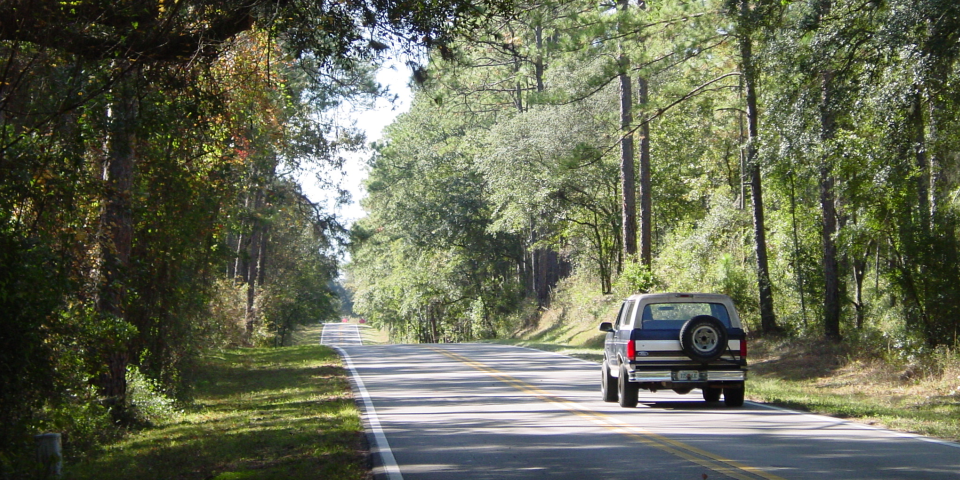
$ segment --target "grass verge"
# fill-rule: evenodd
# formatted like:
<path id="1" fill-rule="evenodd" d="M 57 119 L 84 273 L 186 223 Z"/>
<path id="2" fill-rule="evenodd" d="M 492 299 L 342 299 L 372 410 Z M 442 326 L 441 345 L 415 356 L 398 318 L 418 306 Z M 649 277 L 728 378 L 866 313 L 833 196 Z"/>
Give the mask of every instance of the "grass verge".
<path id="1" fill-rule="evenodd" d="M 902 365 L 867 355 L 855 346 L 814 340 L 783 339 L 755 341 L 752 345 L 751 375 L 746 392 L 751 399 L 790 408 L 828 415 L 892 429 L 960 442 L 960 359 L 944 356 L 938 359 L 939 367 L 924 371 L 913 365 Z"/>
<path id="2" fill-rule="evenodd" d="M 365 479 L 368 473 L 360 416 L 352 398 L 349 383 L 339 358 L 332 349 L 317 345 L 319 337 L 306 332 L 302 337 L 316 344 L 277 348 L 240 349 L 207 356 L 197 377 L 195 400 L 177 420 L 129 434 L 120 441 L 106 446 L 101 453 L 78 465 L 67 465 L 64 478 L 89 479 L 113 478 L 160 479 L 345 479 Z"/>
<path id="3" fill-rule="evenodd" d="M 892 429 L 960 442 L 960 356 L 955 352 L 924 359 L 919 366 L 889 362 L 865 345 L 788 338 L 777 340 L 750 340 L 750 372 L 746 393 L 747 399 L 804 411 L 808 411 Z M 595 330 L 601 319 L 615 316 L 616 302 L 600 296 L 588 300 L 562 297 L 549 309 L 528 320 L 513 339 L 493 341 L 498 343 L 522 346 L 560 353 L 596 362 L 602 359 L 603 334 Z M 576 305 L 593 305 L 591 310 Z"/>

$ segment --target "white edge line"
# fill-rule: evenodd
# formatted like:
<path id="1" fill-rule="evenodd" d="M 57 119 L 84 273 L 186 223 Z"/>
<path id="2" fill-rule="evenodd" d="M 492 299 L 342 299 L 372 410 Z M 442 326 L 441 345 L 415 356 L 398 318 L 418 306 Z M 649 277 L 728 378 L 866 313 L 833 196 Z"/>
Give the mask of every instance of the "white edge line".
<path id="1" fill-rule="evenodd" d="M 917 440 L 941 445 L 954 448 L 960 448 L 960 443 L 950 441 L 906 432 L 901 432 L 890 429 L 875 426 L 835 417 L 789 409 L 762 403 L 747 401 L 746 403 L 759 407 L 792 414 L 814 417 L 836 421 L 849 425 L 860 428 L 885 432 L 901 438 L 909 438 Z M 599 363 L 570 356 L 565 354 L 537 349 L 532 347 L 500 344 L 494 344 L 544 352 L 552 355 L 564 357 L 582 362 L 599 365 Z"/>
<path id="2" fill-rule="evenodd" d="M 863 429 L 885 432 L 897 437 L 913 439 L 954 448 L 960 448 L 960 443 L 953 442 L 941 439 L 905 432 L 901 432 L 881 427 L 874 426 L 840 418 L 807 412 L 799 411 L 767 404 L 749 401 L 745 402 L 761 408 L 779 411 L 785 413 L 814 417 L 833 421 Z"/>
<path id="3" fill-rule="evenodd" d="M 402 480 L 403 478 L 395 458 L 392 453 L 371 399 L 360 376 L 356 370 L 349 355 L 340 347 L 334 346 L 333 348 L 341 355 L 356 385 L 362 401 L 364 405 L 364 414 L 367 418 L 368 422 L 373 433 L 376 445 L 375 450 L 380 457 L 387 476 L 388 480 Z"/>

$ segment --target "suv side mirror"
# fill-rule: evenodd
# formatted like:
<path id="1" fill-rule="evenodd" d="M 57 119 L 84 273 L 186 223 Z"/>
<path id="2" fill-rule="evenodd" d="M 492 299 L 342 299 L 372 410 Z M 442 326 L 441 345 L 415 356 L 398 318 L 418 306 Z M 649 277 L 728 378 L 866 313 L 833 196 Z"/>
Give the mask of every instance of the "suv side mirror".
<path id="1" fill-rule="evenodd" d="M 613 327 L 611 322 L 602 322 L 599 326 L 599 330 L 605 332 L 611 332 L 613 331 Z"/>

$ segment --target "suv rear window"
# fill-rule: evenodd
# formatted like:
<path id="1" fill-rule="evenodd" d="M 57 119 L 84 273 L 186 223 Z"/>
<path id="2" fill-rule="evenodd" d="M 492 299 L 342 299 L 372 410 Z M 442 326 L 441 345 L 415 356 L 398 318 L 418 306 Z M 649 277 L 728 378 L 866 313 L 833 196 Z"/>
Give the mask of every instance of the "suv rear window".
<path id="1" fill-rule="evenodd" d="M 726 327 L 730 328 L 730 320 L 727 310 L 723 304 L 715 303 L 654 303 L 645 306 L 641 317 L 642 328 L 649 329 L 678 329 L 691 318 L 698 315 L 710 315 L 720 320 Z"/>

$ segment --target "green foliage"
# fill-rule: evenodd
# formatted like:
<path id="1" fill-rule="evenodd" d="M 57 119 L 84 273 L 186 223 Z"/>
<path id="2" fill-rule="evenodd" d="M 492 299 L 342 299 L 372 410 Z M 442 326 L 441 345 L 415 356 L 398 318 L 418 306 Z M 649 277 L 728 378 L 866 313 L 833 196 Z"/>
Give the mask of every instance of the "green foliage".
<path id="1" fill-rule="evenodd" d="M 418 291 L 412 298 L 456 298 L 456 288 L 407 269 L 411 266 L 449 261 L 437 248 L 442 219 L 451 219 L 464 194 L 488 205 L 475 211 L 489 233 L 515 235 L 524 261 L 516 278 L 530 296 L 530 278 L 522 274 L 539 248 L 556 249 L 585 278 L 597 278 L 601 291 L 623 295 L 647 289 L 684 290 L 723 292 L 734 298 L 752 330 L 761 327 L 753 230 L 746 208 L 753 202 L 746 154 L 754 151 L 763 190 L 767 260 L 779 332 L 820 336 L 834 327 L 853 338 L 872 330 L 932 347 L 957 343 L 960 231 L 957 227 L 957 106 L 958 59 L 956 7 L 939 2 L 716 2 L 652 5 L 615 12 L 586 2 L 532 4 L 517 17 L 495 17 L 489 30 L 455 40 L 456 63 L 443 56 L 433 57 L 415 107 L 416 130 L 402 121 L 383 152 L 408 160 L 436 152 L 430 162 L 374 162 L 369 204 L 373 244 L 381 233 L 393 239 L 355 257 L 358 266 L 371 254 L 397 257 L 390 268 L 394 293 Z M 629 58 L 631 75 L 645 79 L 650 91 L 646 103 L 634 105 L 634 126 L 646 121 L 650 129 L 653 264 L 646 274 L 621 255 L 617 144 L 619 140 L 615 76 L 623 70 L 617 58 Z M 748 143 L 743 75 L 757 86 L 758 129 Z M 366 270 L 362 295 L 375 296 L 386 269 Z M 410 306 L 399 297 L 375 302 L 384 319 Z M 452 170 L 469 171 L 471 188 L 437 181 Z M 472 257 L 468 270 L 502 255 L 490 249 L 485 257 Z M 413 193 L 424 184 L 445 197 Z M 840 319 L 830 309 L 837 288 Z M 427 104 L 435 106 L 433 119 L 423 116 Z M 395 203 L 403 207 L 385 217 Z M 381 175 L 392 168 L 400 175 Z"/>
<path id="2" fill-rule="evenodd" d="M 0 35 L 0 255 L 0 449 L 4 469 L 22 459 L 29 436 L 43 427 L 69 435 L 69 455 L 79 455 L 123 425 L 111 425 L 102 405 L 111 404 L 115 420 L 153 421 L 164 415 L 166 398 L 188 398 L 193 369 L 204 351 L 265 341 L 282 343 L 296 324 L 330 317 L 338 307 L 329 287 L 339 268 L 333 259 L 344 232 L 335 217 L 306 199 L 293 180 L 307 167 L 333 172 L 343 164 L 342 152 L 359 148 L 364 138 L 331 114 L 347 98 L 363 103 L 383 93 L 373 77 L 384 44 L 411 49 L 418 43 L 444 42 L 448 35 L 485 11 L 496 12 L 501 5 L 453 1 L 414 6 L 405 2 L 325 4 L 299 1 L 282 5 L 220 0 L 211 2 L 143 2 L 137 5 L 0 5 L 4 26 Z"/>
<path id="3" fill-rule="evenodd" d="M 487 187 L 476 167 L 472 152 L 474 139 L 483 126 L 477 119 L 459 116 L 430 102 L 420 101 L 393 126 L 372 160 L 365 206 L 372 212 L 354 228 L 350 269 L 355 311 L 376 325 L 389 330 L 393 339 L 420 342 L 463 341 L 492 336 L 505 329 L 498 320 L 514 309 L 522 296 L 522 277 L 518 278 L 517 266 L 523 262 L 518 235 L 492 231 L 490 216 L 491 206 L 483 194 Z"/>
<path id="4" fill-rule="evenodd" d="M 234 279 L 220 278 L 213 283 L 208 314 L 200 319 L 197 325 L 197 335 L 204 340 L 207 347 L 212 348 L 237 348 L 244 345 L 247 340 L 247 334 L 243 320 L 245 315 L 246 299 L 246 289 L 244 285 L 236 283 Z"/>
<path id="5" fill-rule="evenodd" d="M 623 270 L 614 285 L 614 291 L 618 296 L 623 297 L 638 293 L 651 293 L 656 289 L 659 283 L 653 271 L 647 266 L 633 259 L 629 259 L 625 264 Z"/>
<path id="6" fill-rule="evenodd" d="M 175 478 L 185 472 L 204 478 L 337 479 L 362 479 L 367 472 L 362 448 L 363 426 L 356 406 L 350 395 L 349 379 L 334 350 L 316 344 L 317 331 L 307 345 L 279 348 L 250 348 L 227 351 L 203 357 L 196 369 L 195 392 L 191 404 L 181 412 L 149 428 L 138 429 L 105 443 L 97 453 L 80 461 L 68 457 L 64 477 L 82 479 L 123 478 Z"/>
<path id="7" fill-rule="evenodd" d="M 0 319 L 0 380 L 3 386 L 0 396 L 0 409 L 3 413 L 5 421 L 0 422 L 0 452 L 20 447 L 30 432 L 30 428 L 36 420 L 36 412 L 50 395 L 56 392 L 55 383 L 56 363 L 53 357 L 54 346 L 45 341 L 44 328 L 49 328 L 50 320 L 59 304 L 56 282 L 60 279 L 50 277 L 43 264 L 51 258 L 48 250 L 39 245 L 31 245 L 18 238 L 0 224 L 0 311 L 4 312 Z"/>
<path id="8" fill-rule="evenodd" d="M 308 201 L 290 179 L 308 166 L 336 169 L 364 140 L 329 114 L 345 98 L 365 102 L 380 92 L 372 76 L 378 52 L 398 38 L 420 38 L 434 48 L 417 75 L 414 108 L 390 128 L 370 163 L 366 217 L 350 233 L 350 284 L 356 312 L 405 341 L 457 341 L 506 335 L 532 305 L 545 306 L 559 278 L 572 273 L 596 291 L 554 301 L 584 302 L 584 319 L 605 310 L 593 295 L 652 289 L 716 291 L 732 295 L 752 330 L 759 327 L 758 278 L 746 180 L 758 165 L 764 194 L 769 267 L 779 327 L 791 334 L 818 335 L 832 325 L 825 300 L 837 284 L 841 303 L 840 333 L 853 339 L 878 337 L 921 356 L 956 344 L 960 319 L 960 213 L 957 154 L 960 144 L 959 7 L 944 1 L 710 2 L 652 3 L 617 11 L 593 2 L 538 2 L 505 15 L 499 3 L 365 4 L 290 2 L 271 12 L 265 4 L 222 1 L 147 15 L 119 8 L 108 24 L 97 12 L 0 7 L 0 15 L 17 20 L 0 34 L 4 94 L 0 118 L 0 288 L 2 381 L 0 435 L 11 449 L 39 424 L 81 432 L 103 420 L 89 381 L 109 372 L 104 358 L 126 358 L 167 397 L 184 397 L 198 353 L 210 348 L 284 342 L 295 325 L 337 315 L 335 253 L 347 234 L 333 217 Z M 648 270 L 623 257 L 618 151 L 621 135 L 616 77 L 620 72 L 646 80 L 648 99 L 633 106 L 632 126 L 650 129 L 653 263 Z M 129 187 L 106 180 L 124 134 L 135 144 Z M 759 131 L 747 142 L 744 76 L 757 86 Z M 173 48 L 196 37 L 208 43 Z"/>
<path id="9" fill-rule="evenodd" d="M 322 252 L 326 246 L 326 238 L 316 235 L 313 229 L 297 223 L 287 226 L 288 230 L 284 236 L 277 230 L 284 225 L 278 222 L 273 231 L 274 246 L 283 249 L 276 253 L 271 264 L 271 281 L 258 291 L 255 306 L 259 319 L 270 334 L 272 343 L 278 347 L 288 344 L 290 336 L 297 326 L 315 322 L 332 320 L 338 317 L 339 304 L 330 286 L 337 268 L 335 262 Z M 304 228 L 298 231 L 297 227 Z"/>
<path id="10" fill-rule="evenodd" d="M 126 376 L 128 392 L 126 400 L 128 404 L 128 411 L 135 419 L 138 424 L 153 425 L 174 420 L 181 413 L 176 407 L 174 399 L 165 395 L 160 384 L 142 374 L 137 366 L 133 365 L 128 367 Z"/>

